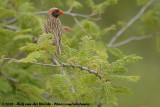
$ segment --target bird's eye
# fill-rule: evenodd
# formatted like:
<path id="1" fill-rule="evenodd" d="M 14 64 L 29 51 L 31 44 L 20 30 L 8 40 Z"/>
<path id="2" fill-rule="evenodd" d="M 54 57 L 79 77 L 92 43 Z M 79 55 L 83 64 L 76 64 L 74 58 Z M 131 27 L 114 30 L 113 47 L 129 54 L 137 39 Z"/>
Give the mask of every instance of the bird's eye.
<path id="1" fill-rule="evenodd" d="M 60 9 L 56 10 L 52 12 L 52 16 L 57 17 L 60 15 L 58 14 L 60 10 L 58 10 Z"/>
<path id="2" fill-rule="evenodd" d="M 64 29 L 67 30 L 67 28 Z"/>

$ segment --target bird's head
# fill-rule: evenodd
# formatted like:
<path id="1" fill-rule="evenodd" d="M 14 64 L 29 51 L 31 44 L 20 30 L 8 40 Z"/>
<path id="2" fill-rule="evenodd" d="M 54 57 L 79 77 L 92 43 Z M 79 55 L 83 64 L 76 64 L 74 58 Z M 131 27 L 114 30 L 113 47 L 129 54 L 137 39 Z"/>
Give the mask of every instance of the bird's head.
<path id="1" fill-rule="evenodd" d="M 71 28 L 67 26 L 63 26 L 62 29 L 62 34 L 66 34 L 67 32 L 71 32 L 73 30 Z"/>
<path id="2" fill-rule="evenodd" d="M 72 29 L 66 26 L 65 25 L 64 30 L 66 30 L 68 32 L 72 31 Z"/>
<path id="3" fill-rule="evenodd" d="M 62 14 L 63 14 L 63 11 L 62 11 L 57 8 L 52 8 L 48 11 L 48 15 L 55 17 L 57 17 Z"/>

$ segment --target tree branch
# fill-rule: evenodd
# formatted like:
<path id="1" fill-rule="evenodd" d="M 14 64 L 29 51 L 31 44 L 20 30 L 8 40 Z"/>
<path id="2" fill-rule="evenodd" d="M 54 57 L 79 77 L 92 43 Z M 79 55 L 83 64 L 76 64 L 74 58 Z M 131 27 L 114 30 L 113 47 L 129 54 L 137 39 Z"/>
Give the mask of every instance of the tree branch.
<path id="1" fill-rule="evenodd" d="M 47 50 L 52 56 L 52 61 L 56 63 L 58 65 L 62 65 L 63 64 L 58 58 L 54 56 L 54 54 L 47 49 Z M 62 74 L 65 75 L 66 75 L 66 73 L 64 69 L 62 67 L 61 71 L 62 69 Z M 71 90 L 74 94 L 75 92 L 75 90 L 72 85 Z M 69 82 L 69 81 L 68 80 L 68 82 Z"/>
<path id="2" fill-rule="evenodd" d="M 77 19 L 76 17 L 73 17 L 75 21 L 80 27 L 84 33 L 88 36 L 90 36 L 90 35 L 83 27 Z"/>
<path id="3" fill-rule="evenodd" d="M 100 78 L 98 79 L 102 79 L 104 77 L 100 76 L 102 75 L 98 73 L 98 72 L 86 67 L 84 67 L 80 65 L 75 65 L 64 63 L 63 63 L 60 65 L 44 64 L 45 63 L 43 63 L 29 62 L 27 63 L 32 63 L 33 64 L 46 66 L 57 67 L 66 67 L 79 68 L 80 70 L 84 70 L 89 72 L 90 73 L 95 75 L 96 76 Z M 16 62 L 20 62 L 21 61 L 16 59 L 10 58 L 2 58 L 5 60 L 11 60 Z"/>
<path id="4" fill-rule="evenodd" d="M 12 18 L 12 19 L 8 21 L 7 25 L 15 23 L 17 20 L 16 18 Z"/>
<path id="5" fill-rule="evenodd" d="M 67 12 L 70 13 L 72 11 L 73 7 L 74 6 L 70 6 L 70 7 Z"/>
<path id="6" fill-rule="evenodd" d="M 154 34 L 151 34 L 151 35 L 139 37 L 134 36 L 127 39 L 118 43 L 114 44 L 112 47 L 116 48 L 117 47 L 124 45 L 132 41 L 141 40 L 150 38 L 154 37 Z"/>
<path id="7" fill-rule="evenodd" d="M 5 28 L 9 29 L 14 31 L 21 30 L 20 28 L 9 26 L 11 25 L 5 25 Z M 38 38 L 30 34 L 29 35 L 33 40 L 35 43 L 37 42 Z"/>
<path id="8" fill-rule="evenodd" d="M 93 20 L 100 20 L 101 18 L 100 17 L 94 18 L 90 18 L 93 16 L 97 15 L 97 13 L 94 13 L 87 15 L 76 13 L 72 13 L 69 11 L 64 11 L 64 14 L 74 17 L 78 17 L 76 16 L 81 17 Z"/>
<path id="9" fill-rule="evenodd" d="M 0 71 L 7 79 L 9 81 L 16 83 L 20 82 L 19 81 L 13 78 L 9 77 L 8 76 L 4 71 Z"/>
<path id="10" fill-rule="evenodd" d="M 52 61 L 57 65 L 62 65 L 62 62 L 56 57 L 55 57 L 53 53 L 51 53 L 47 48 L 47 50 L 52 56 Z M 63 68 L 62 70 L 62 74 L 65 75 L 67 74 L 65 72 Z"/>
<path id="11" fill-rule="evenodd" d="M 67 10 L 69 11 L 64 11 L 64 14 L 72 16 L 75 21 L 80 27 L 85 34 L 89 36 L 90 36 L 89 33 L 85 32 L 87 31 L 85 30 L 77 19 L 76 17 L 78 16 L 79 17 L 88 18 L 86 19 L 95 20 L 100 20 L 101 18 L 100 17 L 96 18 L 93 18 L 91 17 L 97 15 L 97 13 L 94 13 L 87 15 L 76 13 L 71 13 L 72 7 L 71 7 Z M 13 20 L 12 18 L 9 22 L 8 20 L 8 23 L 5 27 L 12 30 L 17 31 L 15 30 L 19 30 L 21 29 L 17 28 L 7 25 L 13 23 L 17 21 L 14 17 Z M 34 12 L 34 14 L 46 14 L 49 12 L 47 11 L 41 11 L 37 12 Z"/>
<path id="12" fill-rule="evenodd" d="M 18 30 L 20 30 L 20 28 L 13 27 L 9 25 L 5 25 L 5 28 L 15 31 Z"/>
<path id="13" fill-rule="evenodd" d="M 87 15 L 77 13 L 73 13 L 69 12 L 72 11 L 70 9 L 67 11 L 63 11 L 64 14 L 74 17 L 79 16 L 77 17 L 90 18 L 93 16 L 97 15 L 97 13 L 94 13 Z M 34 14 L 47 14 L 49 12 L 47 11 L 37 11 L 39 12 L 34 12 Z M 97 18 L 93 18 L 94 21 L 94 19 L 97 20 Z M 98 17 L 98 19 L 99 19 L 99 18 Z"/>
<path id="14" fill-rule="evenodd" d="M 113 35 L 113 37 L 109 43 L 108 46 L 111 47 L 112 47 L 113 44 L 118 37 L 132 25 L 144 12 L 152 3 L 154 0 L 150 0 L 146 5 L 142 7 L 142 8 L 138 13 L 138 14 L 131 19 L 127 24 L 127 25 L 118 31 L 114 37 Z"/>

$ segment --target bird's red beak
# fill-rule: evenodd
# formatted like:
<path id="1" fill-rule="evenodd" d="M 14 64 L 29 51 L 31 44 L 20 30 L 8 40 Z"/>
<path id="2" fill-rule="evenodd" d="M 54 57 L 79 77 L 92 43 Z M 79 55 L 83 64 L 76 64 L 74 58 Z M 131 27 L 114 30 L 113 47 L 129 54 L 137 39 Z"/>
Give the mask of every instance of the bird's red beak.
<path id="1" fill-rule="evenodd" d="M 73 30 L 70 28 L 67 29 L 68 33 L 69 32 Z"/>
<path id="2" fill-rule="evenodd" d="M 58 15 L 63 14 L 64 14 L 64 12 L 60 10 L 58 14 Z"/>

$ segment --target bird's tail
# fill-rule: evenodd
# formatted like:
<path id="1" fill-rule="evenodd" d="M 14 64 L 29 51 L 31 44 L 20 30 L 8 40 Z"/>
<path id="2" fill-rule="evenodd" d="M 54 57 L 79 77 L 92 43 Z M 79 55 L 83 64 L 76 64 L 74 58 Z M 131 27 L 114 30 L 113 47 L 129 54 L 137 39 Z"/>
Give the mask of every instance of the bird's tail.
<path id="1" fill-rule="evenodd" d="M 60 56 L 61 54 L 61 47 L 59 46 L 57 46 L 56 49 L 57 56 Z"/>

